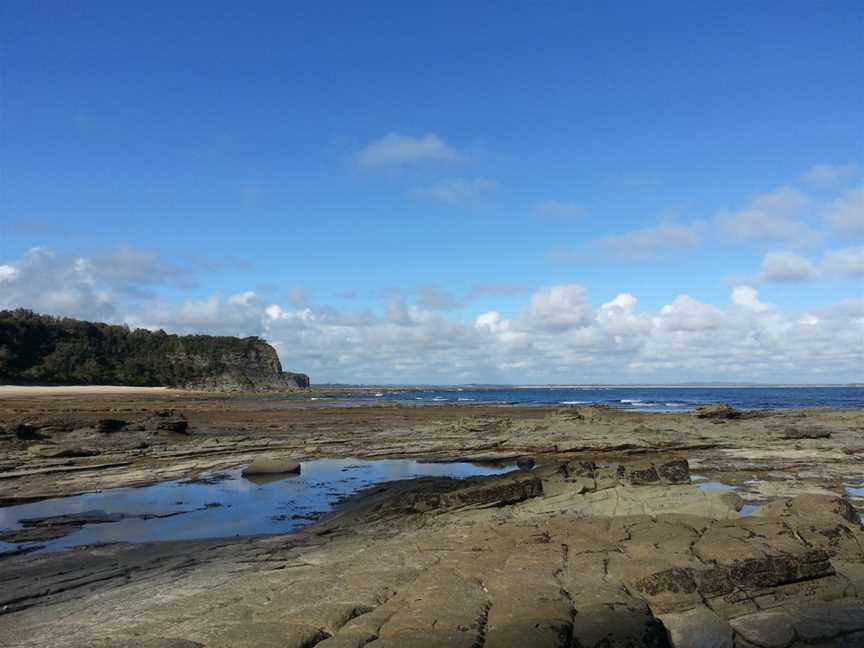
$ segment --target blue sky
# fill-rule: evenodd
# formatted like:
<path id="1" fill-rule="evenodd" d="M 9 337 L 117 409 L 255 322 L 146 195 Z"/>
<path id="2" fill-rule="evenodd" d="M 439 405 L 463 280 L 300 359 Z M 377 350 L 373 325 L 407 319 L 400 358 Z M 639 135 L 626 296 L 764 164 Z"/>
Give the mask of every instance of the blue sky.
<path id="1" fill-rule="evenodd" d="M 37 3 L 12 1 L 0 8 L 2 51 L 0 155 L 0 304 L 182 330 L 264 335 L 278 344 L 284 362 L 321 380 L 372 381 L 558 380 L 789 379 L 823 381 L 864 379 L 849 346 L 861 348 L 862 223 L 864 7 L 859 2 L 713 3 L 220 3 Z M 686 350 L 750 336 L 766 363 L 689 361 Z M 720 313 L 701 330 L 671 326 L 665 311 L 681 295 Z M 629 330 L 602 322 L 602 307 L 622 294 L 636 296 Z M 758 292 L 759 316 L 742 332 L 732 290 L 743 285 Z M 824 347 L 838 337 L 829 320 L 848 336 L 841 364 Z M 794 344 L 814 349 L 781 361 L 776 350 Z M 807 316 L 818 317 L 820 331 L 789 332 Z M 507 331 L 477 322 L 495 312 Z M 439 334 L 456 340 L 442 350 Z"/>

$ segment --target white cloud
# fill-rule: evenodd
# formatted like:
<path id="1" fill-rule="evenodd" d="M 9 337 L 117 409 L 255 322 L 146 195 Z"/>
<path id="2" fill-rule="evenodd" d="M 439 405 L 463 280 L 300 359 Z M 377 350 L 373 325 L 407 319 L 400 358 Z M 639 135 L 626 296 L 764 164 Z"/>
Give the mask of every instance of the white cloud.
<path id="1" fill-rule="evenodd" d="M 807 259 L 790 251 L 768 253 L 763 260 L 759 280 L 766 282 L 778 282 L 791 283 L 808 281 L 816 278 L 818 274 L 817 267 Z"/>
<path id="2" fill-rule="evenodd" d="M 367 169 L 372 169 L 386 167 L 396 167 L 407 164 L 428 161 L 454 161 L 460 158 L 460 154 L 451 147 L 447 142 L 437 135 L 431 133 L 421 137 L 413 137 L 394 133 L 390 133 L 379 139 L 369 144 L 358 153 L 357 162 L 360 167 Z"/>
<path id="3" fill-rule="evenodd" d="M 759 300 L 758 293 L 754 288 L 747 286 L 738 286 L 733 289 L 732 296 L 732 303 L 741 308 L 759 313 L 768 311 L 772 308 Z"/>
<path id="4" fill-rule="evenodd" d="M 476 178 L 464 178 L 458 177 L 439 180 L 429 186 L 415 191 L 416 195 L 449 204 L 468 204 L 483 194 L 496 189 L 499 185 L 496 181 L 480 177 Z"/>
<path id="5" fill-rule="evenodd" d="M 755 196 L 749 205 L 740 211 L 719 213 L 716 221 L 721 233 L 736 241 L 751 241 L 782 242 L 795 247 L 806 247 L 816 245 L 821 242 L 823 236 L 804 221 L 800 212 L 810 205 L 810 200 L 802 193 L 792 187 L 781 187 L 776 190 Z"/>
<path id="6" fill-rule="evenodd" d="M 585 209 L 571 202 L 564 202 L 556 200 L 546 200 L 537 205 L 535 212 L 538 216 L 566 220 L 575 220 L 581 218 L 586 213 Z"/>
<path id="7" fill-rule="evenodd" d="M 251 290 L 224 299 L 214 295 L 204 300 L 187 300 L 179 304 L 168 303 L 156 300 L 139 305 L 123 317 L 123 322 L 133 327 L 153 329 L 163 328 L 178 333 L 206 333 L 219 335 L 262 336 L 266 329 L 265 322 L 273 312 L 261 298 Z"/>
<path id="8" fill-rule="evenodd" d="M 773 252 L 766 255 L 763 260 L 761 270 L 756 279 L 763 282 L 795 283 L 813 280 L 819 278 L 857 278 L 864 277 L 864 246 L 860 246 L 834 250 L 825 251 L 819 264 L 793 252 Z"/>
<path id="9" fill-rule="evenodd" d="M 826 210 L 825 219 L 828 225 L 839 235 L 853 239 L 864 239 L 864 188 L 859 187 L 849 191 L 843 196 L 833 201 Z"/>
<path id="10" fill-rule="evenodd" d="M 92 264 L 86 259 L 58 255 L 46 248 L 34 247 L 12 266 L 4 263 L 4 267 L 13 267 L 15 272 L 6 272 L 0 293 L 0 307 L 5 309 L 23 307 L 50 313 L 93 318 L 110 318 L 115 312 L 113 295 L 107 285 L 98 285 L 92 273 Z"/>
<path id="11" fill-rule="evenodd" d="M 807 184 L 820 188 L 830 187 L 846 180 L 853 178 L 857 175 L 859 170 L 857 164 L 836 165 L 820 164 L 814 166 L 805 174 L 801 177 L 801 181 Z"/>
<path id="12" fill-rule="evenodd" d="M 586 290 L 581 286 L 574 284 L 565 285 L 539 289 L 531 296 L 525 318 L 533 327 L 548 331 L 565 330 L 577 327 L 587 322 L 591 313 L 591 309 Z"/>
<path id="13" fill-rule="evenodd" d="M 624 259 L 650 258 L 658 255 L 665 251 L 691 249 L 697 247 L 701 241 L 699 227 L 691 225 L 662 224 L 656 227 L 634 230 L 623 234 L 611 236 L 593 241 L 588 246 L 602 252 L 607 252 Z"/>
<path id="14" fill-rule="evenodd" d="M 508 327 L 503 324 L 510 324 L 506 322 L 502 322 L 502 317 L 500 313 L 493 310 L 494 311 L 489 311 L 477 316 L 474 324 L 475 328 L 489 331 L 493 333 L 499 332 Z"/>
<path id="15" fill-rule="evenodd" d="M 261 335 L 276 345 L 286 369 L 306 371 L 318 382 L 648 382 L 712 380 L 853 382 L 863 380 L 864 299 L 848 300 L 823 309 L 787 312 L 760 301 L 757 291 L 745 285 L 733 289 L 730 304 L 721 308 L 682 294 L 661 307 L 640 311 L 635 293 L 621 293 L 594 307 L 585 288 L 575 283 L 535 289 L 511 318 L 499 306 L 476 315 L 433 309 L 434 303 L 422 305 L 418 292 L 409 292 L 415 303 L 396 293 L 383 311 L 341 310 L 326 305 L 273 302 L 252 291 L 171 303 L 160 299 L 141 299 L 109 290 L 89 258 L 59 256 L 45 249 L 34 249 L 21 259 L 5 262 L 20 272 L 0 285 L 0 307 L 30 307 L 45 312 L 120 322 L 172 331 L 240 335 Z M 845 267 L 857 247 L 826 257 L 823 266 Z"/>
<path id="16" fill-rule="evenodd" d="M 822 261 L 822 269 L 826 274 L 841 277 L 859 278 L 864 277 L 864 246 L 859 246 L 826 252 Z"/>
<path id="17" fill-rule="evenodd" d="M 13 280 L 19 273 L 18 269 L 11 265 L 5 264 L 0 264 L 0 283 Z"/>
<path id="18" fill-rule="evenodd" d="M 758 194 L 753 198 L 752 205 L 754 209 L 760 210 L 782 212 L 798 211 L 806 207 L 810 204 L 810 199 L 798 190 L 788 186 L 778 187 L 775 191 Z"/>
<path id="19" fill-rule="evenodd" d="M 684 294 L 675 298 L 669 305 L 663 306 L 655 320 L 656 326 L 672 331 L 695 331 L 702 332 L 716 328 L 720 325 L 721 315 L 720 311 L 716 307 L 697 301 L 688 295 Z"/>

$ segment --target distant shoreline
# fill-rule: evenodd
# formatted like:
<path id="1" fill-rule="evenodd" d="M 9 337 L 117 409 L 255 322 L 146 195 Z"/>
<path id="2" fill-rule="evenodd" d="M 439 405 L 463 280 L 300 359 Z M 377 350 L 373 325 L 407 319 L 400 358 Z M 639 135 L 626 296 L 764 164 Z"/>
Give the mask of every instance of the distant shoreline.
<path id="1" fill-rule="evenodd" d="M 733 389 L 800 388 L 810 389 L 823 388 L 864 388 L 862 383 L 795 384 L 773 383 L 744 383 L 740 384 L 696 383 L 663 383 L 659 384 L 643 383 L 552 384 L 491 385 L 483 384 L 461 384 L 445 385 L 425 384 L 421 385 L 329 384 L 312 384 L 310 390 L 336 390 L 357 391 L 368 390 L 391 391 L 417 391 L 430 390 L 453 391 L 463 390 L 482 391 L 545 389 L 601 389 L 605 388 L 624 389 L 628 388 L 653 389 Z"/>
<path id="2" fill-rule="evenodd" d="M 141 394 L 164 395 L 172 393 L 189 393 L 184 390 L 162 387 L 114 386 L 79 385 L 71 386 L 34 386 L 0 385 L 0 398 L 39 396 L 71 396 L 95 394 L 120 394 L 124 395 Z"/>

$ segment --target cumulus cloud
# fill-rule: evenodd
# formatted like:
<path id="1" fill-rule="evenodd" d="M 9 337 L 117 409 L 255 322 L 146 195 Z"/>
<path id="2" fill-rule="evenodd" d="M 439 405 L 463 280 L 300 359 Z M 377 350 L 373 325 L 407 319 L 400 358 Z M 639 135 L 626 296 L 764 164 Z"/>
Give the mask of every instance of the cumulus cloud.
<path id="1" fill-rule="evenodd" d="M 864 186 L 849 191 L 843 196 L 833 201 L 826 210 L 825 219 L 828 225 L 839 235 L 852 239 L 864 239 Z"/>
<path id="2" fill-rule="evenodd" d="M 124 300 L 156 300 L 157 289 L 169 286 L 188 288 L 193 284 L 195 274 L 200 271 L 201 262 L 191 261 L 184 265 L 166 261 L 158 255 L 127 246 L 121 246 L 110 251 L 87 257 L 58 253 L 45 247 L 34 247 L 27 251 L 21 259 L 0 265 L 0 309 L 21 307 L 75 317 L 110 319 L 115 318 L 118 303 Z"/>
<path id="3" fill-rule="evenodd" d="M 430 133 L 420 137 L 413 137 L 396 133 L 390 133 L 369 144 L 360 151 L 357 156 L 357 162 L 360 167 L 366 169 L 372 169 L 388 167 L 397 167 L 407 164 L 429 161 L 437 161 L 441 162 L 454 161 L 460 159 L 460 154 L 438 135 Z"/>
<path id="4" fill-rule="evenodd" d="M 19 272 L 17 268 L 11 265 L 4 264 L 0 264 L 0 283 L 7 281 L 11 281 L 17 276 Z"/>
<path id="5" fill-rule="evenodd" d="M 759 300 L 757 291 L 753 288 L 749 286 L 738 286 L 733 289 L 732 296 L 732 303 L 736 306 L 751 311 L 759 313 L 768 311 L 772 308 Z"/>
<path id="6" fill-rule="evenodd" d="M 538 204 L 534 212 L 541 217 L 565 220 L 575 220 L 581 218 L 586 213 L 585 209 L 571 202 L 564 202 L 556 200 L 547 200 Z"/>
<path id="7" fill-rule="evenodd" d="M 525 318 L 532 328 L 537 328 L 548 331 L 560 331 L 574 328 L 584 324 L 590 316 L 591 308 L 586 289 L 581 286 L 573 284 L 543 288 L 534 292 L 531 296 Z"/>
<path id="8" fill-rule="evenodd" d="M 114 300 L 109 287 L 98 283 L 93 274 L 93 265 L 88 259 L 59 255 L 48 249 L 37 247 L 31 249 L 18 261 L 2 266 L 7 269 L 0 284 L 0 308 L 12 308 L 25 307 L 44 312 L 83 317 L 110 318 L 115 312 Z"/>
<path id="9" fill-rule="evenodd" d="M 456 177 L 439 180 L 426 187 L 419 189 L 415 192 L 417 196 L 430 199 L 449 204 L 460 205 L 468 204 L 484 194 L 496 189 L 499 185 L 496 181 L 481 177 L 473 178 Z"/>
<path id="10" fill-rule="evenodd" d="M 432 291 L 423 300 L 419 291 L 391 295 L 382 310 L 338 309 L 313 303 L 274 302 L 253 291 L 174 302 L 131 296 L 110 290 L 110 281 L 99 278 L 88 259 L 59 255 L 37 248 L 18 260 L 3 260 L 4 278 L 0 284 L 0 307 L 30 307 L 45 312 L 120 322 L 171 331 L 263 336 L 276 346 L 286 368 L 308 372 L 316 382 L 648 382 L 706 380 L 861 382 L 864 356 L 860 341 L 864 335 L 864 299 L 847 300 L 826 308 L 788 312 L 762 302 L 751 286 L 736 286 L 726 307 L 708 304 L 691 295 L 671 295 L 665 305 L 640 311 L 636 294 L 625 291 L 595 306 L 584 287 L 576 283 L 536 288 L 510 316 L 502 306 L 471 315 L 440 308 L 448 298 Z M 826 257 L 822 265 L 844 266 L 861 251 L 851 248 Z"/>
<path id="11" fill-rule="evenodd" d="M 817 277 L 818 272 L 816 266 L 807 259 L 792 252 L 785 251 L 768 253 L 763 260 L 759 280 L 767 282 L 777 282 L 794 283 L 812 280 Z"/>
<path id="12" fill-rule="evenodd" d="M 138 305 L 130 312 L 123 315 L 122 321 L 134 328 L 145 328 L 153 330 L 163 328 L 176 333 L 199 333 L 204 332 L 217 335 L 260 336 L 265 333 L 264 319 L 268 306 L 254 291 L 248 291 L 223 298 L 214 296 L 201 300 L 187 300 L 177 304 L 155 300 Z"/>

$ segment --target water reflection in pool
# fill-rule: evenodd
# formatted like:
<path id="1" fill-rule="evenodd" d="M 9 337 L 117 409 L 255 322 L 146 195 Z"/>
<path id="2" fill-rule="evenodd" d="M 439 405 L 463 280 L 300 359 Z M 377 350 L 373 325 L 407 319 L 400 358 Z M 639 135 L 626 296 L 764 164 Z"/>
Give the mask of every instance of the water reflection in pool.
<path id="1" fill-rule="evenodd" d="M 125 488 L 43 501 L 0 509 L 0 531 L 23 528 L 19 520 L 80 513 L 93 510 L 131 515 L 161 515 L 184 512 L 170 517 L 144 519 L 131 517 L 115 522 L 86 525 L 64 537 L 39 543 L 50 551 L 86 544 L 117 542 L 140 542 L 242 536 L 293 531 L 308 524 L 330 510 L 342 499 L 364 488 L 382 482 L 426 476 L 446 476 L 458 478 L 504 473 L 514 469 L 512 465 L 487 465 L 468 463 L 424 463 L 411 460 L 391 460 L 324 459 L 304 462 L 301 474 L 281 475 L 241 476 L 239 468 L 212 475 L 204 481 L 173 481 L 140 488 Z M 7 543 L 0 543 L 0 553 L 15 547 Z"/>

